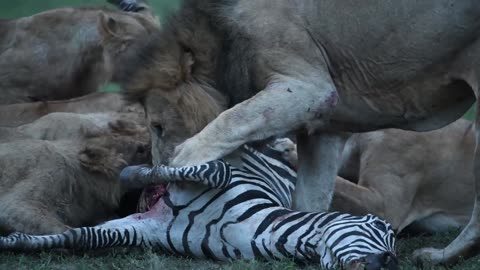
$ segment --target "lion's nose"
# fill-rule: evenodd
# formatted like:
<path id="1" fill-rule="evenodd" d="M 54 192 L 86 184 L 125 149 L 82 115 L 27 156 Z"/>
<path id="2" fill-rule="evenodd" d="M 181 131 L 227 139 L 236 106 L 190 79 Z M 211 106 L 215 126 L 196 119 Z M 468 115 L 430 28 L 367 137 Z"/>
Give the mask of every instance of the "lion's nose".
<path id="1" fill-rule="evenodd" d="M 398 261 L 395 255 L 390 252 L 385 252 L 383 253 L 377 254 L 373 254 L 366 256 L 364 260 L 365 264 L 365 270 L 380 270 L 384 269 L 391 270 L 397 270 L 398 268 Z"/>

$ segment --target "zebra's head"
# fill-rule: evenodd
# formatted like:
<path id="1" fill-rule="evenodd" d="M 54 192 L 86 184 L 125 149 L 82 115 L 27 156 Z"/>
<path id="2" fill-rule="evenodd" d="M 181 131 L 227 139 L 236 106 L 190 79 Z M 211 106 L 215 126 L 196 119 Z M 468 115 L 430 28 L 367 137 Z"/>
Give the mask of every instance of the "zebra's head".
<path id="1" fill-rule="evenodd" d="M 395 248 L 395 233 L 390 224 L 376 216 L 372 215 L 360 216 L 354 216 L 347 214 L 341 214 L 328 223 L 318 228 L 318 238 L 315 253 L 320 255 L 322 266 L 328 268 L 337 267 L 341 267 L 345 269 L 358 270 L 362 269 L 367 270 L 375 270 L 386 269 L 391 270 L 398 269 Z"/>

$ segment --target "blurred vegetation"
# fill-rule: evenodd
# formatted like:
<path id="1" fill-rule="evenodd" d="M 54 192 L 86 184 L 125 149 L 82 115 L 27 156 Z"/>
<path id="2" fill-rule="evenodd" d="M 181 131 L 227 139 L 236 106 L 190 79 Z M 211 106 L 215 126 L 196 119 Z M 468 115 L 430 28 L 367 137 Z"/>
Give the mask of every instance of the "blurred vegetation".
<path id="1" fill-rule="evenodd" d="M 9 1 L 5 0 L 0 0 L 1 4 L 0 13 L 0 18 L 16 18 L 31 15 L 46 10 L 61 7 L 68 6 L 91 5 L 109 5 L 105 0 L 13 0 Z M 166 15 L 175 10 L 178 7 L 180 0 L 150 0 L 149 2 L 155 11 L 161 18 L 165 18 Z"/>

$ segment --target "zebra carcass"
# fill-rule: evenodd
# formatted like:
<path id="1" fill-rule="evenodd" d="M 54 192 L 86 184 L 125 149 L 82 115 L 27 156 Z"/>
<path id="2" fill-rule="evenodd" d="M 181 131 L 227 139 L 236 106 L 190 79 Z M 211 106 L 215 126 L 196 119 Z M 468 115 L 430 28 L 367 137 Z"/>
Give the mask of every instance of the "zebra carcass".
<path id="1" fill-rule="evenodd" d="M 288 162 L 283 159 L 281 153 L 265 146 L 260 150 L 244 145 L 241 157 L 241 166 L 236 167 L 222 160 L 216 160 L 199 166 L 176 168 L 161 165 L 150 168 L 143 166 L 128 167 L 122 173 L 122 180 L 130 185 L 141 186 L 161 184 L 156 193 L 161 193 L 159 199 L 149 211 L 110 221 L 98 226 L 72 229 L 57 235 L 36 236 L 17 233 L 0 239 L 0 249 L 39 250 L 58 248 L 91 249 L 119 246 L 131 246 L 154 247 L 169 253 L 219 260 L 264 258 L 269 259 L 292 258 L 296 260 L 317 263 L 326 268 L 343 267 L 350 269 L 384 269 L 396 269 L 395 235 L 389 223 L 373 215 L 357 216 L 335 212 L 298 212 L 290 209 L 296 180 L 296 173 Z M 174 203 L 184 199 L 182 204 Z"/>

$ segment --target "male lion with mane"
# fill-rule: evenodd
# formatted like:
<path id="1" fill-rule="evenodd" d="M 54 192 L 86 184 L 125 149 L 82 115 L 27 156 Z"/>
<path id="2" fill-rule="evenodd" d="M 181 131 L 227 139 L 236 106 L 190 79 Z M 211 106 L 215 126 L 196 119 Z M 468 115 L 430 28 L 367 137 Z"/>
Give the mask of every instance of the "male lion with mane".
<path id="1" fill-rule="evenodd" d="M 317 0 L 281 0 L 274 3 L 268 0 L 211 0 L 201 1 L 185 0 L 181 8 L 140 52 L 139 60 L 124 77 L 124 87 L 135 97 L 144 101 L 152 134 L 154 162 L 163 162 L 174 151 L 171 166 L 194 165 L 221 158 L 248 141 L 260 140 L 278 134 L 293 132 L 297 134 L 299 154 L 299 174 L 294 205 L 296 209 L 315 211 L 329 209 L 344 142 L 349 132 L 361 132 L 390 127 L 418 131 L 438 129 L 461 117 L 480 95 L 480 39 L 480 6 L 477 1 L 430 0 L 421 2 L 409 0 L 372 2 L 344 0 L 337 1 Z M 474 164 L 476 199 L 470 222 L 456 239 L 445 249 L 424 249 L 416 252 L 416 258 L 437 263 L 451 263 L 478 253 L 477 247 L 480 241 L 480 150 L 475 152 Z M 480 141 L 480 110 L 476 109 L 476 138 Z M 167 123 L 175 113 L 180 121 Z M 183 142 L 178 137 L 186 138 L 202 130 L 193 137 Z"/>

